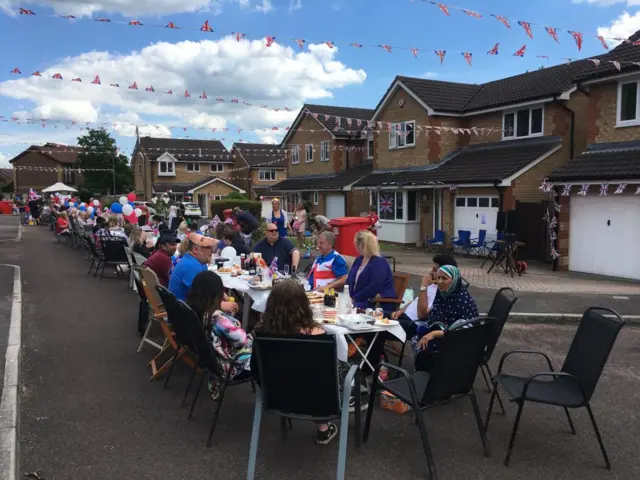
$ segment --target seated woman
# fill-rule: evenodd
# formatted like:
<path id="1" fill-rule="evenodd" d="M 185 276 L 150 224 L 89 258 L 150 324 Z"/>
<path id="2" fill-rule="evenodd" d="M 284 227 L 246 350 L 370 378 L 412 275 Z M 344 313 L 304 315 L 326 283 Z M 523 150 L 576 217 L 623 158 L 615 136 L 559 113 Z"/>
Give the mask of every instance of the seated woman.
<path id="1" fill-rule="evenodd" d="M 139 227 L 135 226 L 133 229 L 129 237 L 129 246 L 133 252 L 137 253 L 145 257 L 145 258 L 149 258 L 153 252 L 154 248 L 153 243 L 147 236 L 146 232 L 142 231 Z"/>
<path id="2" fill-rule="evenodd" d="M 395 298 L 397 294 L 395 290 L 392 271 L 386 259 L 380 256 L 380 251 L 377 237 L 368 231 L 360 231 L 355 236 L 354 243 L 360 255 L 353 263 L 347 279 L 347 283 L 354 307 L 363 309 L 374 308 L 375 304 L 371 300 L 378 295 L 383 298 Z M 393 309 L 393 304 L 381 304 L 382 308 L 390 313 Z"/>
<path id="3" fill-rule="evenodd" d="M 439 268 L 434 276 L 434 281 L 438 288 L 432 307 L 427 317 L 427 322 L 425 326 L 418 326 L 417 335 L 410 339 L 416 355 L 415 364 L 416 370 L 429 371 L 438 348 L 438 340 L 445 336 L 447 332 L 455 329 L 464 322 L 479 316 L 477 305 L 468 292 L 467 287 L 463 284 L 458 268 L 451 265 L 446 265 Z"/>
<path id="4" fill-rule="evenodd" d="M 70 233 L 69 228 L 69 223 L 67 213 L 63 211 L 59 215 L 55 223 L 55 231 L 57 235 L 67 235 Z"/>
<path id="5" fill-rule="evenodd" d="M 200 317 L 206 332 L 218 357 L 225 375 L 231 380 L 240 380 L 250 376 L 250 364 L 252 348 L 252 337 L 243 330 L 239 321 L 223 312 L 220 307 L 224 299 L 224 289 L 222 281 L 216 273 L 208 271 L 203 271 L 194 278 L 186 302 Z M 212 376 L 209 381 L 209 390 L 213 399 L 218 400 L 220 393 L 220 379 Z M 230 363 L 237 355 L 238 357 L 234 363 Z"/>
<path id="6" fill-rule="evenodd" d="M 262 317 L 262 321 L 255 330 L 269 333 L 280 334 L 326 335 L 326 331 L 314 321 L 311 306 L 303 288 L 293 280 L 286 280 L 276 284 L 273 288 L 267 302 L 266 309 Z M 338 428 L 334 423 L 317 423 L 316 443 L 323 445 L 330 443 L 337 436 Z M 253 370 L 256 383 L 260 384 L 255 358 L 252 356 Z"/>
<path id="7" fill-rule="evenodd" d="M 179 224 L 178 229 L 177 238 L 182 242 L 187 238 L 188 230 L 188 226 L 186 222 L 183 221 Z"/>

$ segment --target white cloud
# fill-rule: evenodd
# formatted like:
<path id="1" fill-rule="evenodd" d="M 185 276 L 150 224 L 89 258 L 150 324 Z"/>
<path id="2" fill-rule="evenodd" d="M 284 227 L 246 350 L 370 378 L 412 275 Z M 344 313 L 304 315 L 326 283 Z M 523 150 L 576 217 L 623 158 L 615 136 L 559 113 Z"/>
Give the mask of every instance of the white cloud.
<path id="1" fill-rule="evenodd" d="M 428 71 L 423 74 L 423 77 L 429 79 L 438 77 L 440 75 L 436 72 Z"/>
<path id="2" fill-rule="evenodd" d="M 289 0 L 289 12 L 300 10 L 302 7 L 302 0 Z"/>
<path id="3" fill-rule="evenodd" d="M 283 136 L 267 135 L 259 135 L 260 143 L 271 144 L 280 144 L 282 137 Z"/>
<path id="4" fill-rule="evenodd" d="M 639 11 L 632 15 L 627 12 L 623 12 L 619 17 L 612 21 L 610 25 L 606 27 L 598 27 L 598 35 L 608 38 L 627 38 L 632 35 L 637 31 L 640 30 L 640 11 Z M 640 5 L 640 0 L 638 0 L 638 1 Z"/>
<path id="5" fill-rule="evenodd" d="M 127 0 L 33 0 L 30 4 L 52 7 L 56 13 L 67 15 L 88 16 L 101 12 L 106 14 L 117 13 L 127 16 L 150 15 L 160 16 L 175 13 L 188 13 L 202 11 L 217 14 L 221 12 L 224 4 L 229 3 L 236 3 L 241 7 L 251 11 L 267 13 L 274 9 L 270 0 L 142 0 L 131 1 Z M 24 2 L 16 0 L 0 0 L 0 10 L 15 12 Z M 37 6 L 31 8 L 37 11 Z"/>
<path id="6" fill-rule="evenodd" d="M 0 168 L 11 168 L 11 164 L 9 162 L 10 158 L 9 156 L 2 153 L 0 153 Z"/>
<path id="7" fill-rule="evenodd" d="M 579 4 L 591 4 L 606 7 L 622 3 L 626 4 L 628 6 L 636 6 L 640 5 L 640 0 L 572 0 L 572 3 Z"/>
<path id="8" fill-rule="evenodd" d="M 304 102 L 332 98 L 333 90 L 360 83 L 366 79 L 365 71 L 352 69 L 334 59 L 339 49 L 310 44 L 307 52 L 276 44 L 267 49 L 263 40 L 237 42 L 235 38 L 227 37 L 220 40 L 186 41 L 173 44 L 161 42 L 127 54 L 115 54 L 103 51 L 94 51 L 63 59 L 41 72 L 43 78 L 29 76 L 0 83 L 0 94 L 15 99 L 32 101 L 36 106 L 29 116 L 115 123 L 119 121 L 140 124 L 188 125 L 205 129 L 222 128 L 231 125 L 241 129 L 282 127 L 291 123 Z M 122 126 L 119 133 L 132 136 L 135 128 Z M 97 73 L 103 85 L 90 84 Z M 139 90 L 131 90 L 126 87 L 136 81 Z M 63 80 L 50 79 L 54 73 L 61 73 Z M 156 89 L 154 93 L 144 91 L 150 84 Z M 198 99 L 204 90 L 209 100 Z M 261 104 L 282 110 L 263 109 Z M 230 103 L 232 98 L 240 99 L 240 104 Z M 71 82 L 74 77 L 82 78 L 83 82 Z M 244 106 L 241 101 L 252 103 L 254 107 Z M 187 88 L 192 98 L 183 97 Z M 171 134 L 166 128 L 157 134 Z M 217 97 L 225 98 L 226 102 L 216 102 Z M 175 95 L 163 94 L 171 88 Z M 111 83 L 118 83 L 120 88 L 110 87 Z M 293 111 L 284 111 L 285 105 Z"/>

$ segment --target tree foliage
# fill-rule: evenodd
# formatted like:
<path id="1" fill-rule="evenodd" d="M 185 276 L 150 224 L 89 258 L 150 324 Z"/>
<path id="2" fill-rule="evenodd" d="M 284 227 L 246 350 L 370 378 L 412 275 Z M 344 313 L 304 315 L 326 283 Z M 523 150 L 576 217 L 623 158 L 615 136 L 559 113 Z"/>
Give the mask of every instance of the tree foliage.
<path id="1" fill-rule="evenodd" d="M 118 153 L 116 142 L 105 129 L 90 129 L 86 134 L 78 138 L 78 145 L 86 150 L 78 156 L 79 169 L 107 169 L 103 171 L 83 171 L 84 180 L 84 188 L 94 195 L 124 193 L 130 192 L 134 187 L 132 171 L 126 156 Z M 115 166 L 115 192 L 113 192 L 113 174 L 112 170 Z"/>

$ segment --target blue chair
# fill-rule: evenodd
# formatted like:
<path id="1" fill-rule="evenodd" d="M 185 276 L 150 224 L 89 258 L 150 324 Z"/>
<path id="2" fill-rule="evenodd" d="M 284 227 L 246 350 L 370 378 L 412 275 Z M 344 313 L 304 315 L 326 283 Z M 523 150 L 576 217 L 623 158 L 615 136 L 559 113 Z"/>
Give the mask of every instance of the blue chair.
<path id="1" fill-rule="evenodd" d="M 311 248 L 312 247 L 308 246 L 306 251 L 302 256 L 303 259 L 310 259 L 311 257 Z"/>
<path id="2" fill-rule="evenodd" d="M 488 260 L 492 261 L 500 255 L 503 246 L 499 244 L 495 241 L 491 242 L 485 242 L 494 244 L 490 248 L 486 247 L 487 255 L 481 267 L 482 269 Z M 502 232 L 498 232 L 497 236 L 497 240 L 503 240 L 504 235 Z"/>
<path id="3" fill-rule="evenodd" d="M 435 232 L 434 239 L 429 240 L 428 236 L 425 242 L 425 247 L 428 251 L 436 253 L 439 249 L 445 247 L 446 237 L 446 233 L 442 230 L 436 230 Z"/>
<path id="4" fill-rule="evenodd" d="M 463 254 L 466 252 L 468 254 L 471 244 L 471 232 L 464 230 L 459 230 L 458 232 L 459 236 L 452 239 L 453 249 L 454 253 Z"/>
<path id="5" fill-rule="evenodd" d="M 471 243 L 469 247 L 469 252 L 474 255 L 485 255 L 486 251 L 486 230 L 479 230 L 479 236 L 475 239 L 471 239 Z"/>

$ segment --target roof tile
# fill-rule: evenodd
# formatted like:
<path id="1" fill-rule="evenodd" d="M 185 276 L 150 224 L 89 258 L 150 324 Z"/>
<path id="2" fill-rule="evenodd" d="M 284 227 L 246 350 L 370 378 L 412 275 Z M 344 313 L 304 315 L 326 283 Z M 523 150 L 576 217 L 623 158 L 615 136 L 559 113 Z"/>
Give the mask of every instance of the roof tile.
<path id="1" fill-rule="evenodd" d="M 549 178 L 553 181 L 600 180 L 605 181 L 614 180 L 640 179 L 640 163 L 638 159 L 640 155 L 640 142 L 626 142 L 590 145 L 586 151 L 552 172 Z"/>

